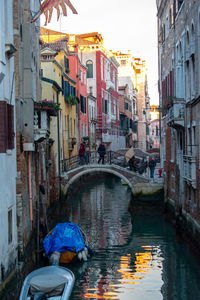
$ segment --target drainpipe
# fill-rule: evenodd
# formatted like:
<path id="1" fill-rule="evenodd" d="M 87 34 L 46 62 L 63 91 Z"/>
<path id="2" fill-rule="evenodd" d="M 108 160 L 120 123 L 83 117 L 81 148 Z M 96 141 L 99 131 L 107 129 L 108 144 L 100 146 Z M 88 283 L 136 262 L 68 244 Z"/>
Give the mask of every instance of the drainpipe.
<path id="1" fill-rule="evenodd" d="M 60 125 L 59 118 L 59 112 L 58 110 L 57 121 L 57 128 L 58 144 L 58 165 L 59 181 L 59 198 L 61 194 L 61 176 L 60 161 L 60 132 L 59 123 Z M 57 90 L 57 104 L 59 104 L 59 93 Z"/>
<path id="2" fill-rule="evenodd" d="M 28 184 L 29 200 L 29 205 L 30 219 L 31 223 L 33 220 L 33 215 L 32 200 L 32 183 L 31 168 L 31 153 L 29 150 L 28 155 Z"/>

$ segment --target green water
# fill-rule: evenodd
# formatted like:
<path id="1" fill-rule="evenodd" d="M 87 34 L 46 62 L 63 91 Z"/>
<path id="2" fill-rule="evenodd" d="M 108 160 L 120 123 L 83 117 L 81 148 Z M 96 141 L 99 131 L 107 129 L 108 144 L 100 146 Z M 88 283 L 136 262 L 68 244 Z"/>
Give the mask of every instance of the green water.
<path id="1" fill-rule="evenodd" d="M 200 272 L 199 263 L 195 258 L 185 243 L 178 237 L 170 224 L 164 221 L 162 214 L 135 214 L 132 219 L 128 211 L 128 206 L 130 201 L 131 195 L 127 188 L 121 185 L 119 178 L 104 178 L 99 179 L 92 183 L 88 184 L 87 179 L 82 187 L 80 187 L 77 193 L 66 200 L 66 209 L 63 205 L 62 213 L 60 217 L 60 221 L 72 221 L 80 225 L 88 237 L 89 246 L 94 250 L 94 256 L 86 262 L 66 266 L 74 272 L 76 279 L 75 285 L 70 300 L 79 299 L 124 299 L 144 300 L 173 299 L 183 300 L 200 299 Z"/>

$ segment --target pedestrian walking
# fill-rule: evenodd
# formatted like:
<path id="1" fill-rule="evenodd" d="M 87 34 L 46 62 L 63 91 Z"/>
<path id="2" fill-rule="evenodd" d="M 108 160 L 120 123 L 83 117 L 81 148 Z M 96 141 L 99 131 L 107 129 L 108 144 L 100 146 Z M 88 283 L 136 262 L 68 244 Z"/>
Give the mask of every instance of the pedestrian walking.
<path id="1" fill-rule="evenodd" d="M 102 141 L 98 148 L 97 153 L 98 151 L 99 157 L 98 164 L 99 164 L 101 160 L 103 165 L 104 163 L 104 157 L 106 153 L 105 145 L 103 143 Z"/>
<path id="2" fill-rule="evenodd" d="M 79 152 L 79 166 L 85 163 L 85 143 L 82 141 L 80 145 Z"/>
<path id="3" fill-rule="evenodd" d="M 151 178 L 154 178 L 154 174 L 156 163 L 154 159 L 150 158 L 149 161 L 150 175 Z"/>
<path id="4" fill-rule="evenodd" d="M 87 165 L 89 163 L 90 153 L 90 148 L 88 140 L 86 140 L 85 145 L 85 161 Z"/>

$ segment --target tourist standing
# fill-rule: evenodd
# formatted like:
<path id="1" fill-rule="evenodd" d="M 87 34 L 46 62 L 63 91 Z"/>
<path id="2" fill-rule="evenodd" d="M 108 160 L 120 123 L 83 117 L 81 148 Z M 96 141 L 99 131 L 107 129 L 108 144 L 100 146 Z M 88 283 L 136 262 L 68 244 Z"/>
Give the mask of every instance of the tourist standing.
<path id="1" fill-rule="evenodd" d="M 154 159 L 150 158 L 149 161 L 150 175 L 151 178 L 155 178 L 154 177 L 155 166 L 156 164 Z"/>
<path id="2" fill-rule="evenodd" d="M 80 145 L 79 152 L 79 166 L 85 163 L 85 143 L 82 141 Z"/>
<path id="3" fill-rule="evenodd" d="M 99 157 L 98 164 L 99 164 L 101 160 L 103 165 L 104 163 L 104 157 L 106 153 L 106 151 L 105 146 L 103 142 L 101 142 L 101 144 L 99 146 L 97 151 L 98 151 Z"/>

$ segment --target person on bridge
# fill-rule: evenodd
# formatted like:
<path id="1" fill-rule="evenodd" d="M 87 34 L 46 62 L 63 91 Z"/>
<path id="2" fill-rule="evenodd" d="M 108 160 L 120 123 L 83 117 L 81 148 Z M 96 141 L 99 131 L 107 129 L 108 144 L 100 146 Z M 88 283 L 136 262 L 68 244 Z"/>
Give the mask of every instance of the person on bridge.
<path id="1" fill-rule="evenodd" d="M 154 172 L 156 164 L 155 160 L 151 158 L 149 160 L 150 176 L 152 178 L 154 178 Z"/>
<path id="2" fill-rule="evenodd" d="M 80 145 L 79 152 L 79 166 L 85 163 L 85 143 L 82 141 Z"/>
<path id="3" fill-rule="evenodd" d="M 106 153 L 106 149 L 104 144 L 103 143 L 102 141 L 101 144 L 99 146 L 97 151 L 98 151 L 99 156 L 98 165 L 102 159 L 102 164 L 104 164 L 104 157 Z"/>

